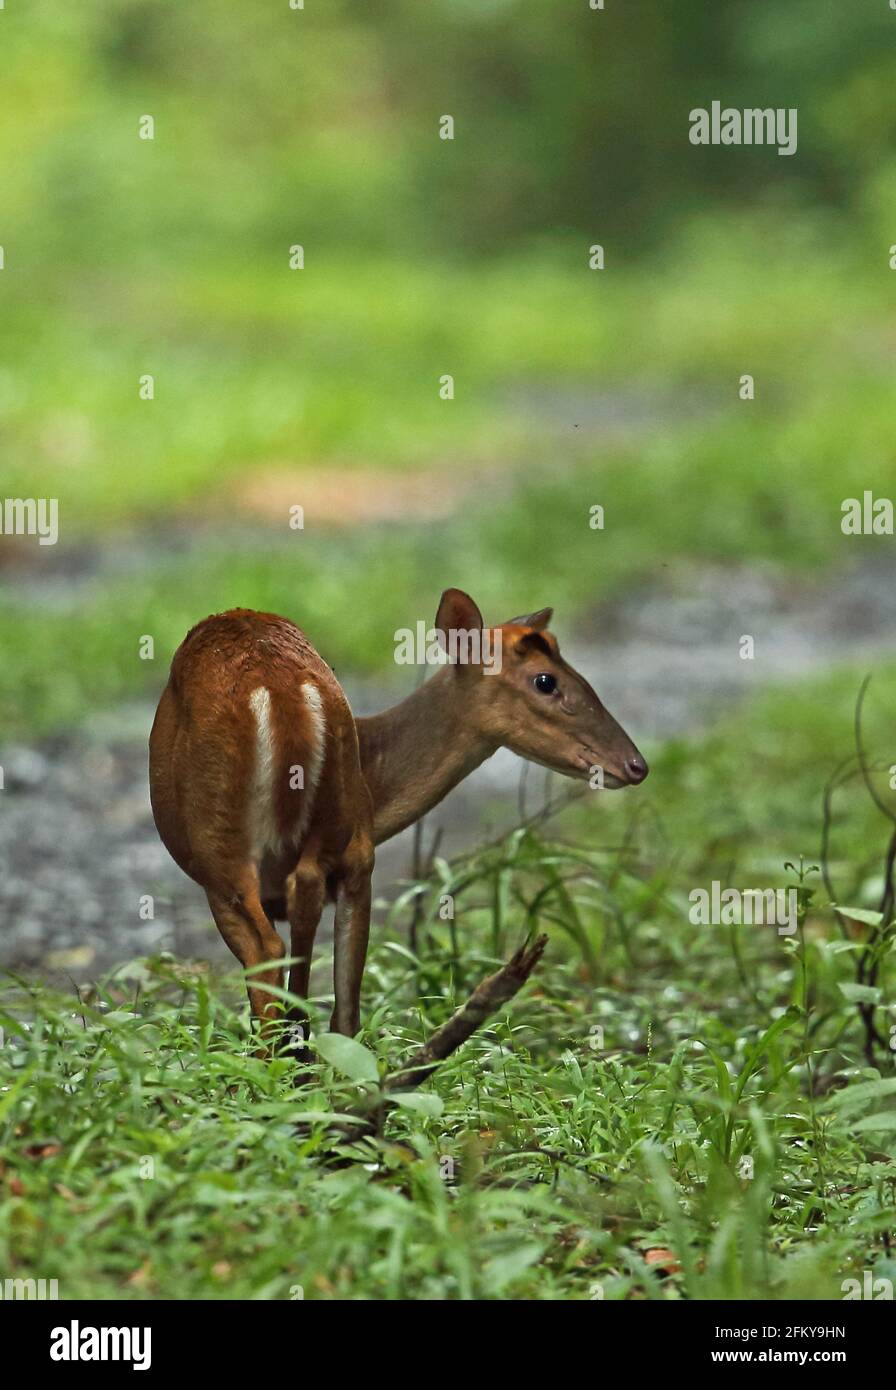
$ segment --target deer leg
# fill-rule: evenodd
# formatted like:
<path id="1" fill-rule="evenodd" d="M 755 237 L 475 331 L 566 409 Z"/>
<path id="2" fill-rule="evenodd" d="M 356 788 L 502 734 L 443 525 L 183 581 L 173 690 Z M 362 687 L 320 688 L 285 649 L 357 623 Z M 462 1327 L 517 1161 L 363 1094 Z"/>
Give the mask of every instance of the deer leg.
<path id="1" fill-rule="evenodd" d="M 255 971 L 249 978 L 247 984 L 251 1013 L 264 1029 L 280 1016 L 281 1002 L 264 988 L 267 983 L 282 988 L 283 974 L 280 963 L 285 953 L 283 942 L 262 908 L 256 883 L 247 883 L 241 888 L 228 891 L 207 890 L 207 896 L 214 919 L 226 943 L 245 970 L 270 962 L 270 970 Z"/>
<path id="2" fill-rule="evenodd" d="M 360 992 L 368 942 L 371 906 L 371 876 L 373 864 L 373 850 L 371 841 L 353 841 L 347 854 L 337 887 L 334 941 L 334 983 L 335 1005 L 331 1020 L 331 1030 L 352 1036 L 360 1030 Z"/>
<path id="3" fill-rule="evenodd" d="M 286 881 L 286 904 L 291 933 L 291 955 L 294 959 L 289 976 L 289 991 L 302 999 L 308 998 L 311 962 L 315 937 L 326 897 L 325 876 L 316 858 L 307 854 L 302 856 L 297 867 Z M 303 1007 L 293 1006 L 289 1013 L 290 1020 L 295 1026 L 295 1043 L 308 1038 L 308 1016 Z"/>

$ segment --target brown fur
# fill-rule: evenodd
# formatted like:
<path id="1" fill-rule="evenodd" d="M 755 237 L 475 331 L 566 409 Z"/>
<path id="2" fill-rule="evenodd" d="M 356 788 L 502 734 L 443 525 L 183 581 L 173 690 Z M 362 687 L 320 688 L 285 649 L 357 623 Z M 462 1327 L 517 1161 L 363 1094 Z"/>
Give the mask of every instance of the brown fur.
<path id="1" fill-rule="evenodd" d="M 180 867 L 204 888 L 221 934 L 250 975 L 249 995 L 253 1014 L 262 1022 L 275 1018 L 281 1005 L 264 985 L 281 986 L 284 948 L 272 921 L 286 917 L 291 926 L 291 991 L 306 998 L 314 937 L 325 899 L 336 901 L 333 1027 L 350 1035 L 358 1030 L 360 989 L 368 937 L 373 847 L 415 821 L 501 745 L 569 776 L 587 779 L 593 766 L 602 766 L 608 787 L 643 781 L 647 765 L 587 682 L 562 659 L 555 637 L 546 630 L 552 611 L 547 609 L 501 626 L 503 662 L 500 674 L 489 674 L 477 663 L 446 665 L 406 700 L 380 715 L 355 720 L 336 677 L 294 623 L 275 615 L 238 610 L 208 618 L 192 629 L 176 653 L 150 736 L 150 784 L 153 813 L 161 838 Z M 256 763 L 256 719 L 249 699 L 260 686 L 268 690 L 274 755 L 274 816 L 281 846 L 256 862 L 251 849 L 248 809 Z M 451 588 L 442 597 L 435 625 L 443 631 L 482 629 L 481 613 L 468 595 Z M 308 682 L 319 691 L 326 730 L 325 752 L 316 789 L 306 784 L 313 748 L 313 721 L 301 689 Z M 546 672 L 554 676 L 557 689 L 549 695 L 537 693 L 533 677 Z M 306 769 L 305 790 L 290 788 L 290 768 Z M 313 797 L 303 835 L 297 836 L 307 797 Z"/>

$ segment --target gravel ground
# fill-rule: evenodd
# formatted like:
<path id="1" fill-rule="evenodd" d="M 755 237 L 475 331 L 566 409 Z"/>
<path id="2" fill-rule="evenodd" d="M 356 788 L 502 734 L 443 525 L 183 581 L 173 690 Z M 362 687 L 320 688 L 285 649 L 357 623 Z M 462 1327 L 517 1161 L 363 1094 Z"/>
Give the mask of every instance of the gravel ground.
<path id="1" fill-rule="evenodd" d="M 153 712 L 150 704 L 134 703 L 94 718 L 82 728 L 30 746 L 8 746 L 0 751 L 5 784 L 0 800 L 0 963 L 11 969 L 38 969 L 56 982 L 81 981 L 134 956 L 165 949 L 184 957 L 231 960 L 210 919 L 203 894 L 170 861 L 155 832 L 148 802 L 146 743 Z M 896 564 L 879 562 L 815 587 L 755 569 L 669 570 L 613 607 L 598 607 L 573 639 L 563 643 L 564 654 L 588 675 L 611 710 L 647 752 L 661 739 L 705 728 L 724 707 L 761 686 L 822 671 L 841 662 L 877 659 L 896 650 Z M 515 823 L 521 763 L 502 751 L 459 788 L 427 819 L 427 835 L 443 830 L 441 853 L 452 853 Z M 379 849 L 375 888 L 382 901 L 394 896 L 411 860 L 412 831 Z M 400 697 L 401 689 L 378 689 L 345 681 L 350 700 L 358 713 L 369 713 Z M 532 807 L 541 795 L 542 771 L 534 768 L 528 784 Z M 745 633 L 754 638 L 755 659 L 741 660 L 738 642 Z M 144 895 L 153 895 L 154 918 L 142 921 L 139 906 Z"/>

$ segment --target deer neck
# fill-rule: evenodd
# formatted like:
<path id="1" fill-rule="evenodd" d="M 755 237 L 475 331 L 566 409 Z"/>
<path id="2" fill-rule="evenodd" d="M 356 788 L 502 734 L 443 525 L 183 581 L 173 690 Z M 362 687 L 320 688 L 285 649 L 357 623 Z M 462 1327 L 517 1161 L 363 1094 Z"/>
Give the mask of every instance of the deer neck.
<path id="1" fill-rule="evenodd" d="M 374 843 L 381 843 L 419 819 L 496 750 L 496 745 L 472 734 L 458 695 L 456 670 L 446 666 L 405 700 L 380 714 L 356 719 L 362 772 L 374 802 Z"/>

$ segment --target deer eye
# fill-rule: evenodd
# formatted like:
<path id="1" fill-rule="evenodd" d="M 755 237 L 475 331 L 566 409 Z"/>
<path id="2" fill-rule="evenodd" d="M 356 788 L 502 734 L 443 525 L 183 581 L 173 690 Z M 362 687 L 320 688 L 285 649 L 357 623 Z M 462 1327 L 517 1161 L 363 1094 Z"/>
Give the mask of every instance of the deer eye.
<path id="1" fill-rule="evenodd" d="M 539 693 L 546 694 L 552 694 L 556 688 L 556 679 L 551 673 L 540 673 L 534 677 L 534 684 Z"/>

